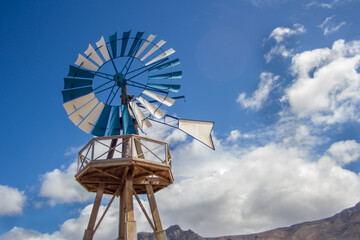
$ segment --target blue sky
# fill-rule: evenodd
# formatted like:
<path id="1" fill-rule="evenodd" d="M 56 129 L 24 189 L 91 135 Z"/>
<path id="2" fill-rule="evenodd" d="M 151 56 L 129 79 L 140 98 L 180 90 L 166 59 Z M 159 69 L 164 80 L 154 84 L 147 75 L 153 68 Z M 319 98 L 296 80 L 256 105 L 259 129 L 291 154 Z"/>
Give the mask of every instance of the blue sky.
<path id="1" fill-rule="evenodd" d="M 88 220 L 89 210 L 94 196 L 81 188 L 73 178 L 77 151 L 92 138 L 74 126 L 62 106 L 63 79 L 79 53 L 85 51 L 89 43 L 94 45 L 102 35 L 106 38 L 113 33 L 145 31 L 146 37 L 151 33 L 167 41 L 166 46 L 176 49 L 174 56 L 180 58 L 183 74 L 180 93 L 186 96 L 186 102 L 179 100 L 167 112 L 185 118 L 215 121 L 213 133 L 216 151 L 211 150 L 179 132 L 161 127 L 149 132 L 149 136 L 169 142 L 173 155 L 175 183 L 157 195 L 164 227 L 177 224 L 186 229 L 190 228 L 204 236 L 251 233 L 329 216 L 358 202 L 360 198 L 359 129 L 360 77 L 358 68 L 360 63 L 359 0 L 272 0 L 122 1 L 4 1 L 0 11 L 2 92 L 0 96 L 2 136 L 1 141 L 0 198 L 0 239 L 79 239 Z M 116 208 L 104 219 L 110 227 L 99 230 L 97 239 L 110 239 L 116 231 Z M 137 209 L 138 230 L 149 230 L 144 218 Z"/>

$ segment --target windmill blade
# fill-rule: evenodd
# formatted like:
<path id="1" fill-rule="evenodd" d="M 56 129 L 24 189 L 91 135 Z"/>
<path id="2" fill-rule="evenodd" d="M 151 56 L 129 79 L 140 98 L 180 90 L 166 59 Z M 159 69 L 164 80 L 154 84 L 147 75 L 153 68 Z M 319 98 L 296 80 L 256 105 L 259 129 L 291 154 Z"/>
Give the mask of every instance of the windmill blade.
<path id="1" fill-rule="evenodd" d="M 83 56 L 80 54 L 78 54 L 78 58 L 75 63 L 75 64 L 79 66 L 96 72 L 98 69 L 98 68 L 95 64 L 91 62 Z"/>
<path id="2" fill-rule="evenodd" d="M 109 129 L 108 135 L 111 136 L 116 135 L 120 135 L 120 124 L 119 107 L 117 106 L 113 108 L 112 109 L 110 120 Z"/>
<path id="3" fill-rule="evenodd" d="M 110 58 L 108 50 L 103 36 L 102 36 L 100 40 L 97 43 L 96 41 L 96 45 L 100 51 L 105 60 L 108 61 L 110 60 Z"/>
<path id="4" fill-rule="evenodd" d="M 163 40 L 161 40 L 151 49 L 150 49 L 148 53 L 141 58 L 141 61 L 143 61 L 158 49 L 167 42 Z"/>
<path id="5" fill-rule="evenodd" d="M 94 78 L 95 74 L 92 73 L 86 70 L 70 65 L 69 67 L 69 71 L 68 76 L 76 77 L 87 78 Z"/>
<path id="6" fill-rule="evenodd" d="M 137 48 L 142 36 L 143 36 L 144 32 L 137 32 L 136 36 L 129 51 L 128 56 L 132 56 L 134 52 L 136 49 Z"/>
<path id="7" fill-rule="evenodd" d="M 124 135 L 131 134 L 137 134 L 132 118 L 130 115 L 128 106 L 126 105 L 121 105 L 122 121 L 123 133 Z"/>
<path id="8" fill-rule="evenodd" d="M 111 49 L 112 49 L 112 58 L 116 58 L 117 56 L 117 32 L 114 33 L 114 34 L 109 37 Z"/>
<path id="9" fill-rule="evenodd" d="M 157 107 L 150 103 L 146 100 L 140 96 L 137 98 L 136 98 L 151 114 L 152 115 L 158 119 L 161 119 L 165 114 L 164 112 Z"/>
<path id="10" fill-rule="evenodd" d="M 175 101 L 175 99 L 165 96 L 158 94 L 145 90 L 142 93 L 151 98 L 157 101 L 166 105 L 167 106 L 172 106 Z"/>
<path id="11" fill-rule="evenodd" d="M 88 49 L 84 52 L 85 54 L 86 55 L 92 59 L 97 65 L 102 66 L 103 64 L 103 62 L 95 50 L 90 43 Z"/>
<path id="12" fill-rule="evenodd" d="M 162 91 L 166 90 L 164 91 L 178 92 L 181 86 L 182 85 L 172 84 L 162 84 L 148 83 L 147 86 L 152 88 L 157 89 L 161 91 Z"/>
<path id="13" fill-rule="evenodd" d="M 137 122 L 139 126 L 142 130 L 144 130 L 152 126 L 151 122 L 149 121 L 141 110 L 134 101 L 130 101 L 130 105 L 132 109 L 135 116 Z"/>
<path id="14" fill-rule="evenodd" d="M 93 88 L 91 87 L 87 87 L 83 88 L 79 88 L 67 90 L 63 90 L 62 93 L 63 97 L 63 101 L 66 102 L 71 100 L 85 95 L 92 92 L 93 90 Z"/>
<path id="15" fill-rule="evenodd" d="M 148 69 L 148 72 L 152 72 L 164 69 L 171 67 L 173 67 L 180 64 L 180 60 L 178 59 L 177 59 L 170 61 L 153 67 L 152 67 Z"/>
<path id="16" fill-rule="evenodd" d="M 137 59 L 139 56 L 147 47 L 156 37 L 156 35 L 154 35 L 150 34 L 146 41 L 143 44 L 135 56 Z"/>
<path id="17" fill-rule="evenodd" d="M 95 98 L 95 94 L 94 93 L 90 93 L 86 95 L 75 99 L 71 101 L 64 103 L 63 106 L 65 109 L 68 115 L 70 115 L 74 112 L 80 108 L 85 104 L 89 102 L 91 100 Z"/>
<path id="18" fill-rule="evenodd" d="M 179 129 L 183 131 L 201 142 L 213 149 L 215 149 L 214 146 L 211 135 L 212 127 L 213 129 L 214 122 L 202 121 L 191 120 L 179 119 Z"/>
<path id="19" fill-rule="evenodd" d="M 147 66 L 166 57 L 171 55 L 171 54 L 175 53 L 175 50 L 171 48 L 166 51 L 162 53 L 155 58 L 145 64 L 145 66 Z"/>
<path id="20" fill-rule="evenodd" d="M 124 56 L 124 55 L 128 41 L 128 38 L 129 40 L 131 30 L 127 32 L 125 32 L 123 33 L 122 46 L 121 51 L 121 55 L 119 56 Z"/>
<path id="21" fill-rule="evenodd" d="M 101 102 L 99 102 L 99 103 L 87 116 L 82 122 L 79 126 L 80 129 L 89 134 L 93 128 L 103 109 L 105 105 Z"/>
<path id="22" fill-rule="evenodd" d="M 96 98 L 95 98 L 90 101 L 77 110 L 70 115 L 69 116 L 70 119 L 77 127 L 81 122 L 95 107 L 99 102 L 100 101 Z"/>
<path id="23" fill-rule="evenodd" d="M 107 126 L 109 119 L 111 108 L 111 106 L 107 105 L 105 105 L 97 122 L 92 131 L 92 134 L 99 137 L 105 136 L 105 131 L 106 133 Z"/>
<path id="24" fill-rule="evenodd" d="M 182 71 L 176 71 L 178 72 L 173 72 L 161 74 L 157 75 L 149 76 L 149 79 L 153 80 L 156 79 L 178 79 L 182 78 Z"/>
<path id="25" fill-rule="evenodd" d="M 81 87 L 88 86 L 92 85 L 93 80 L 86 79 L 68 78 L 64 78 L 64 89 L 68 89 Z"/>

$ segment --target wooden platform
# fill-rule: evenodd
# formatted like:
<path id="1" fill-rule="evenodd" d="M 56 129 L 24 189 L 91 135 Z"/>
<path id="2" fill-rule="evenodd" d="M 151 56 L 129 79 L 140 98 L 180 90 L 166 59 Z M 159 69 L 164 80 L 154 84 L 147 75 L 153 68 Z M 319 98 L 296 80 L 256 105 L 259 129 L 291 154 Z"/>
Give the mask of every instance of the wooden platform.
<path id="1" fill-rule="evenodd" d="M 167 143 L 135 135 L 126 135 L 122 136 L 117 136 L 94 138 L 79 152 L 78 165 L 78 170 L 75 176 L 76 180 L 89 192 L 96 192 L 100 183 L 105 183 L 104 194 L 114 195 L 117 189 L 123 185 L 127 174 L 131 170 L 133 178 L 134 191 L 138 194 L 146 194 L 146 185 L 151 184 L 155 193 L 156 192 L 168 186 L 174 181 L 171 169 L 171 157 Z"/>

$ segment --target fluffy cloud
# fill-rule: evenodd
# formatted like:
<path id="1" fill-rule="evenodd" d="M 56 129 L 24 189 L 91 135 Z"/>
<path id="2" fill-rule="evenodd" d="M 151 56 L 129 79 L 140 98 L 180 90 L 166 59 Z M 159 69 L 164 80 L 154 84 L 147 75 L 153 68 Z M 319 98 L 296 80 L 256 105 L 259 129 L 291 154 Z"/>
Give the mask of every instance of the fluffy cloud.
<path id="1" fill-rule="evenodd" d="M 271 39 L 271 38 L 275 39 L 276 42 L 279 43 L 283 42 L 285 39 L 291 37 L 291 36 L 300 34 L 305 33 L 306 30 L 304 26 L 300 24 L 294 24 L 293 27 L 295 28 L 279 27 L 275 28 L 271 33 L 268 38 Z"/>
<path id="2" fill-rule="evenodd" d="M 188 142 L 182 142 L 172 151 L 173 161 L 174 184 L 156 194 L 159 209 L 164 227 L 174 224 L 178 224 L 185 228 L 190 228 L 204 236 L 258 232 L 276 227 L 284 226 L 303 221 L 317 219 L 329 216 L 344 208 L 354 205 L 360 197 L 357 190 L 360 186 L 360 176 L 342 167 L 346 164 L 358 160 L 360 144 L 353 140 L 335 142 L 322 154 L 318 156 L 314 155 L 311 150 L 303 147 L 303 141 L 308 140 L 308 145 L 315 145 L 320 143 L 313 140 L 312 132 L 308 127 L 300 125 L 293 130 L 297 133 L 288 132 L 287 138 L 280 138 L 280 141 L 271 141 L 265 144 L 246 147 L 214 139 L 217 150 L 212 151 L 196 141 Z M 58 231 L 51 233 L 41 233 L 16 227 L 9 232 L 0 237 L 3 240 L 24 239 L 45 240 L 51 239 L 60 240 L 80 239 L 87 225 L 92 205 L 88 205 L 81 212 L 77 218 L 69 219 L 63 223 Z M 94 239 L 110 239 L 117 236 L 118 200 L 115 200 Z M 149 231 L 149 227 L 138 206 L 135 202 L 136 210 L 135 215 L 138 226 L 138 231 Z M 240 130 L 233 130 L 228 139 L 239 137 Z M 276 124 L 273 134 L 284 128 L 284 124 Z M 148 208 L 147 200 L 142 203 Z M 101 206 L 100 212 L 104 211 L 105 206 Z"/>
<path id="3" fill-rule="evenodd" d="M 0 185 L 0 216 L 3 215 L 16 215 L 21 214 L 26 200 L 26 197 L 23 191 L 19 191 L 18 189 L 7 186 Z"/>
<path id="4" fill-rule="evenodd" d="M 201 148 L 199 144 L 195 142 L 173 152 L 175 177 L 178 181 L 167 189 L 158 193 L 159 206 L 165 225 L 178 223 L 185 228 L 190 228 L 206 236 L 257 232 L 275 227 L 284 226 L 297 222 L 329 216 L 345 207 L 351 206 L 358 201 L 360 194 L 353 194 L 360 185 L 360 177 L 356 174 L 342 168 L 337 159 L 340 154 L 346 152 L 353 161 L 359 156 L 353 151 L 357 143 L 353 141 L 334 143 L 324 155 L 330 161 L 325 161 L 323 156 L 313 159 L 309 153 L 302 148 L 281 143 L 269 143 L 261 147 L 256 147 L 249 150 L 229 148 L 225 146 L 217 146 L 217 151 L 213 152 Z"/>
<path id="5" fill-rule="evenodd" d="M 268 40 L 273 39 L 275 40 L 276 44 L 271 48 L 269 52 L 265 54 L 265 58 L 267 63 L 271 61 L 272 60 L 274 56 L 279 55 L 285 58 L 289 58 L 289 57 L 293 56 L 294 49 L 287 49 L 286 45 L 285 45 L 284 41 L 292 36 L 302 34 L 306 32 L 306 30 L 304 26 L 300 24 L 295 24 L 294 23 L 293 28 L 282 27 L 278 27 L 273 30 L 270 34 L 268 38 Z"/>
<path id="6" fill-rule="evenodd" d="M 66 221 L 61 225 L 59 230 L 52 233 L 41 233 L 37 231 L 23 228 L 15 227 L 10 231 L 0 236 L 0 240 L 21 240 L 25 239 L 38 240 L 75 240 L 82 239 L 83 235 L 88 223 L 93 205 L 91 204 L 85 207 L 80 213 L 78 218 L 72 218 Z M 118 232 L 118 211 L 119 203 L 118 199 L 115 199 L 112 206 L 109 209 L 101 224 L 96 233 L 94 239 L 116 239 Z M 134 202 L 136 220 L 137 222 L 137 231 L 150 231 L 147 221 L 140 211 L 141 211 L 137 204 Z M 97 220 L 98 220 L 104 211 L 106 206 L 102 205 L 99 210 L 99 212 Z M 147 202 L 142 201 L 145 208 L 149 208 Z"/>
<path id="7" fill-rule="evenodd" d="M 278 80 L 279 76 L 275 76 L 271 73 L 267 72 L 263 72 L 260 76 L 260 82 L 258 86 L 258 88 L 250 98 L 246 98 L 246 94 L 244 93 L 240 93 L 237 99 L 237 103 L 238 102 L 245 108 L 249 108 L 255 110 L 259 110 L 267 99 L 271 90 L 272 90 L 276 81 Z"/>
<path id="8" fill-rule="evenodd" d="M 292 72 L 295 78 L 292 84 L 287 88 L 285 96 L 282 100 L 288 100 L 292 111 L 299 117 L 309 117 L 313 122 L 318 124 L 325 123 L 327 124 L 340 123 L 348 121 L 359 121 L 360 117 L 358 109 L 360 98 L 360 76 L 357 70 L 360 62 L 360 41 L 354 41 L 347 43 L 343 40 L 335 41 L 331 49 L 327 48 L 317 49 L 296 54 L 292 59 Z"/>
<path id="9" fill-rule="evenodd" d="M 76 172 L 77 167 L 77 163 L 73 162 L 66 170 L 54 169 L 53 171 L 45 173 L 42 177 L 42 184 L 40 192 L 40 196 L 47 198 L 49 198 L 50 205 L 54 205 L 58 203 L 84 202 L 90 199 L 91 194 L 90 194 L 76 181 L 74 176 Z"/>
<path id="10" fill-rule="evenodd" d="M 338 24 L 334 23 L 333 18 L 335 17 L 333 16 L 329 17 L 327 17 L 319 26 L 324 32 L 324 34 L 325 36 L 329 34 L 333 33 L 339 30 L 342 26 L 346 25 L 346 22 L 344 21 Z"/>

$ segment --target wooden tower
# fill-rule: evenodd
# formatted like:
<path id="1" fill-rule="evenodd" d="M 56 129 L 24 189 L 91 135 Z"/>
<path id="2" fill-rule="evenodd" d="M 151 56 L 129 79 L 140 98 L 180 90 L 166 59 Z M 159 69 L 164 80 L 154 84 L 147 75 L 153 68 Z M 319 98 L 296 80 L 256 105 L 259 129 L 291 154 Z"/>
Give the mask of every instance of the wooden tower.
<path id="1" fill-rule="evenodd" d="M 116 196 L 120 198 L 119 223 L 118 240 L 133 240 L 137 239 L 136 223 L 134 217 L 133 196 L 137 200 L 155 234 L 157 240 L 166 240 L 167 238 L 162 226 L 158 209 L 156 202 L 154 193 L 170 185 L 173 181 L 173 176 L 171 170 L 171 157 L 167 143 L 147 138 L 131 134 L 133 135 L 127 135 L 93 138 L 79 153 L 77 174 L 75 176 L 76 179 L 87 191 L 96 193 L 96 195 L 88 226 L 84 234 L 83 240 L 91 240 Z M 113 196 L 102 216 L 96 221 L 103 194 L 108 194 Z M 147 195 L 151 211 L 152 219 L 146 211 L 138 196 L 142 194 Z"/>

